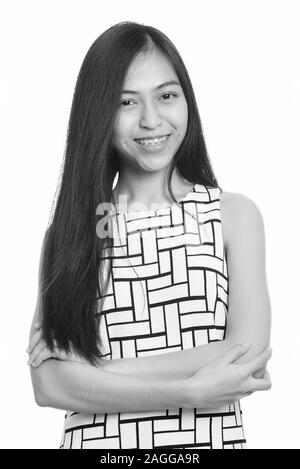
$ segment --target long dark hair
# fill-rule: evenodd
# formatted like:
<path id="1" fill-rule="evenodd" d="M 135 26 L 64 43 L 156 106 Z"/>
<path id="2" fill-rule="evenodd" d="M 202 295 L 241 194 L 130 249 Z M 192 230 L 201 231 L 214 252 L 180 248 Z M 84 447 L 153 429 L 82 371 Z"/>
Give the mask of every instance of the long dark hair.
<path id="1" fill-rule="evenodd" d="M 97 364 L 100 357 L 99 321 L 101 314 L 100 304 L 108 284 L 108 275 L 105 282 L 100 280 L 103 273 L 100 268 L 103 250 L 112 246 L 110 236 L 100 238 L 95 231 L 99 219 L 96 212 L 98 204 L 112 200 L 113 183 L 118 170 L 118 154 L 111 144 L 115 119 L 119 108 L 121 92 L 127 70 L 133 59 L 140 53 L 155 49 L 168 59 L 178 77 L 188 105 L 188 124 L 186 134 L 171 163 L 168 178 L 168 189 L 172 199 L 176 201 L 171 189 L 171 176 L 176 165 L 184 178 L 191 182 L 219 188 L 209 160 L 193 88 L 187 71 L 178 51 L 165 34 L 153 27 L 126 21 L 112 26 L 99 36 L 90 47 L 82 63 L 75 87 L 69 121 L 62 173 L 53 213 L 46 231 L 41 274 L 41 316 L 43 337 L 52 352 L 56 344 L 61 351 L 70 352 L 70 344 L 75 351 L 93 365 Z"/>

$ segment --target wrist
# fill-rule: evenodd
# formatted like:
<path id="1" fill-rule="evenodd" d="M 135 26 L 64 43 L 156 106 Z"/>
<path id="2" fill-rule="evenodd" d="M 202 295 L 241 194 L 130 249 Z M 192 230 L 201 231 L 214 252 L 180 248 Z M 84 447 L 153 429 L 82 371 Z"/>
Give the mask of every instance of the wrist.
<path id="1" fill-rule="evenodd" d="M 196 408 L 202 410 L 208 409 L 207 408 L 206 391 L 203 383 L 199 383 L 199 380 L 195 381 L 196 380 L 191 377 L 184 380 L 183 388 L 182 393 L 183 397 L 182 406 L 180 407 L 187 408 Z"/>
<path id="2" fill-rule="evenodd" d="M 185 408 L 190 408 L 194 407 L 193 399 L 192 397 L 193 395 L 192 388 L 193 390 L 191 378 L 187 378 L 183 380 L 182 379 L 179 383 L 180 389 L 179 395 L 181 396 L 181 400 L 180 407 Z"/>
<path id="3" fill-rule="evenodd" d="M 180 394 L 182 398 L 180 405 L 180 407 L 185 408 L 191 408 L 195 406 L 193 406 L 192 391 L 192 387 L 191 385 L 190 378 L 185 378 L 187 379 L 182 380 L 180 384 Z"/>

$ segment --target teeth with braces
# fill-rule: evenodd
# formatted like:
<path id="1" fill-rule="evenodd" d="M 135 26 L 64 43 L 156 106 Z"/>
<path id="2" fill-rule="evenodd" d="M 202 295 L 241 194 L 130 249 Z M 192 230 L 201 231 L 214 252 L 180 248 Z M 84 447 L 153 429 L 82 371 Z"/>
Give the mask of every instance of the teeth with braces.
<path id="1" fill-rule="evenodd" d="M 164 136 L 164 137 L 152 139 L 137 139 L 136 141 L 141 144 L 145 146 L 152 145 L 157 145 L 161 143 L 167 139 L 168 137 L 169 136 Z"/>

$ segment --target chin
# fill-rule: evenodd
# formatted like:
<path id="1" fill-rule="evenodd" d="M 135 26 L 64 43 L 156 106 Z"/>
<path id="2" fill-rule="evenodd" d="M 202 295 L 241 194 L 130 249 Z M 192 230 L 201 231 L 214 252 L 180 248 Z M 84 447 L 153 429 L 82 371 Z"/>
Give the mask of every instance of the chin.
<path id="1" fill-rule="evenodd" d="M 160 155 L 160 157 L 149 155 L 151 156 L 147 158 L 143 158 L 143 160 L 139 162 L 139 166 L 147 170 L 155 170 L 153 171 L 162 170 L 168 168 L 171 163 L 172 159 L 172 157 L 168 155 L 164 156 L 165 155 Z"/>

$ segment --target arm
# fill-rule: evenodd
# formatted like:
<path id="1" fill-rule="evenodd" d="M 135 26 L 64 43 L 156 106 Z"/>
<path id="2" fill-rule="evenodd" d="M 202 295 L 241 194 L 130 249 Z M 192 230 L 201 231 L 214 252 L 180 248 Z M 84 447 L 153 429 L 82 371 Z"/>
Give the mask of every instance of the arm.
<path id="1" fill-rule="evenodd" d="M 147 357 L 111 360 L 106 360 L 105 369 L 118 373 L 133 374 L 146 378 L 158 377 L 162 379 L 177 378 L 187 378 L 195 373 L 198 369 L 225 352 L 234 344 L 242 342 L 247 339 L 251 342 L 251 349 L 236 363 L 247 363 L 269 345 L 270 335 L 271 309 L 266 278 L 265 265 L 265 246 L 264 229 L 262 216 L 256 205 L 248 198 L 239 194 L 221 193 L 221 211 L 223 235 L 229 275 L 229 298 L 227 327 L 225 340 L 211 343 L 186 350 Z M 263 369 L 256 373 L 255 377 L 263 377 L 265 369 Z"/>
<path id="2" fill-rule="evenodd" d="M 146 380 L 131 376 L 125 376 L 118 373 L 105 372 L 101 369 L 76 362 L 49 359 L 33 371 L 43 384 L 44 394 L 40 395 L 38 403 L 41 406 L 46 406 L 83 413 L 126 412 L 164 410 L 168 408 L 199 408 L 206 410 L 227 405 L 256 391 L 270 389 L 271 385 L 268 379 L 253 379 L 252 374 L 263 366 L 270 357 L 268 350 L 265 351 L 248 364 L 236 365 L 235 361 L 245 353 L 246 347 L 242 345 L 236 345 L 223 355 L 202 368 L 189 379 L 168 381 Z"/>
<path id="3" fill-rule="evenodd" d="M 88 413 L 124 411 L 135 411 L 159 409 L 165 409 L 172 406 L 176 408 L 186 405 L 186 383 L 182 380 L 167 381 L 160 380 L 146 381 L 134 376 L 126 376 L 106 371 L 100 367 L 102 361 L 99 361 L 99 368 L 77 362 L 48 359 L 36 368 L 30 367 L 31 377 L 36 403 L 41 406 L 48 406 L 60 409 Z M 41 298 L 41 278 L 42 266 L 47 231 L 43 240 L 39 264 L 38 285 L 38 293 L 35 311 L 30 331 L 29 343 L 35 331 L 35 325 L 40 318 Z"/>
<path id="4" fill-rule="evenodd" d="M 36 395 L 36 402 L 41 406 L 47 406 L 59 409 L 85 413 L 150 411 L 157 410 L 163 410 L 167 408 L 177 408 L 187 406 L 187 386 L 184 380 L 163 381 L 159 380 L 146 381 L 135 376 L 125 376 L 121 374 L 108 372 L 90 365 L 68 361 L 61 361 L 54 359 L 48 359 L 36 368 L 31 367 L 31 376 L 34 381 L 40 383 L 39 391 Z"/>
<path id="5" fill-rule="evenodd" d="M 38 289 L 36 305 L 32 322 L 30 330 L 29 339 L 29 345 L 35 332 L 35 326 L 40 319 L 41 297 L 41 282 L 42 266 L 45 247 L 46 242 L 48 234 L 49 234 L 49 230 L 46 230 L 42 244 L 40 258 L 39 262 L 38 277 Z M 40 374 L 34 371 L 33 367 L 30 367 L 31 371 L 31 378 L 35 399 L 38 404 L 41 387 Z"/>
<path id="6" fill-rule="evenodd" d="M 270 342 L 271 320 L 271 306 L 266 275 L 266 254 L 264 224 L 261 212 L 252 200 L 240 194 L 226 193 L 224 198 L 225 236 L 228 241 L 228 268 L 230 280 L 229 305 L 227 331 L 227 337 L 231 340 L 238 340 L 242 337 L 249 339 L 252 345 L 247 354 L 235 363 L 246 363 L 268 346 Z M 253 376 L 260 378 L 265 373 L 265 367 Z"/>
<path id="7" fill-rule="evenodd" d="M 103 366 L 105 370 L 118 373 L 134 375 L 146 379 L 160 379 L 164 380 L 175 379 L 184 379 L 190 377 L 203 366 L 224 353 L 229 350 L 233 343 L 230 340 L 226 339 L 221 341 L 212 342 L 208 344 L 188 349 L 175 352 L 169 352 L 152 356 L 144 357 L 120 359 L 108 360 L 103 361 Z"/>
<path id="8" fill-rule="evenodd" d="M 91 370 L 87 371 L 87 365 L 75 363 L 65 362 L 60 362 L 56 360 L 48 360 L 36 369 L 31 369 L 32 379 L 39 391 L 36 395 L 36 399 L 39 405 L 47 405 L 52 407 L 92 412 L 105 411 L 105 409 L 119 409 L 120 402 L 111 384 L 111 378 L 114 373 L 109 373 L 109 366 L 116 364 L 126 365 L 127 369 L 114 370 L 116 378 L 121 379 L 120 374 L 129 374 L 136 382 L 124 381 L 124 375 L 121 382 L 115 381 L 114 385 L 122 392 L 122 400 L 130 400 L 125 404 L 128 412 L 130 405 L 136 405 L 140 411 L 142 406 L 157 408 L 162 404 L 164 408 L 172 406 L 179 407 L 178 401 L 188 402 L 179 406 L 184 407 L 200 407 L 202 398 L 200 390 L 200 385 L 204 384 L 201 378 L 197 389 L 198 403 L 194 404 L 184 398 L 187 382 L 184 378 L 224 353 L 224 347 L 228 349 L 232 342 L 238 343 L 248 338 L 256 348 L 255 352 L 251 348 L 240 361 L 248 363 L 252 357 L 257 355 L 257 351 L 265 348 L 269 340 L 269 319 L 268 301 L 264 302 L 259 295 L 253 295 L 252 304 L 253 308 L 242 302 L 237 305 L 231 300 L 229 309 L 227 327 L 229 331 L 225 340 L 183 351 L 149 357 L 108 361 L 105 366 L 107 373 L 106 377 L 102 375 L 100 388 L 99 384 L 100 374 L 90 375 Z M 235 204 L 240 203 L 240 213 L 237 217 L 237 207 L 225 210 L 226 214 L 231 213 L 235 214 L 230 221 L 235 223 L 235 228 L 228 240 L 228 258 L 229 276 L 232 280 L 230 293 L 237 288 L 249 288 L 250 293 L 259 291 L 259 286 L 255 282 L 264 278 L 264 269 L 262 276 L 259 276 L 263 262 L 254 264 L 258 270 L 250 275 L 248 269 L 251 265 L 252 257 L 258 257 L 263 252 L 264 242 L 258 223 L 251 228 L 247 225 L 255 221 L 257 213 L 249 199 L 238 196 Z M 151 396 L 144 397 L 147 388 L 152 393 L 162 394 L 171 392 L 167 405 L 157 401 L 151 403 L 144 401 Z M 243 267 L 234 276 L 231 269 L 239 269 L 240 262 L 233 262 L 238 252 L 238 245 L 241 253 L 245 255 L 243 259 Z M 147 386 L 138 378 L 155 376 L 152 382 L 147 381 Z M 177 402 L 172 401 L 174 391 L 179 391 L 179 397 Z M 124 390 L 127 386 L 130 390 L 128 398 Z M 174 378 L 173 382 L 162 383 L 162 381 Z M 235 241 L 234 235 L 236 231 L 240 234 Z M 145 366 L 146 361 L 150 368 L 147 373 Z M 256 306 L 262 305 L 262 310 L 256 310 Z M 242 300 L 246 301 L 248 297 L 242 295 Z M 234 309 L 234 305 L 242 308 L 242 310 Z M 231 314 L 231 311 L 238 311 L 240 314 Z M 99 396 L 97 389 L 105 394 Z M 90 394 L 94 397 L 94 402 L 89 398 Z M 239 295 L 233 295 L 236 302 Z M 239 327 L 233 327 L 236 320 Z M 101 386 L 104 378 L 105 388 Z M 92 367 L 94 372 L 100 370 Z M 132 403 L 130 396 L 135 397 Z M 108 394 L 108 401 L 104 400 Z M 241 227 L 247 228 L 241 231 Z M 134 366 L 129 367 L 128 363 Z"/>

